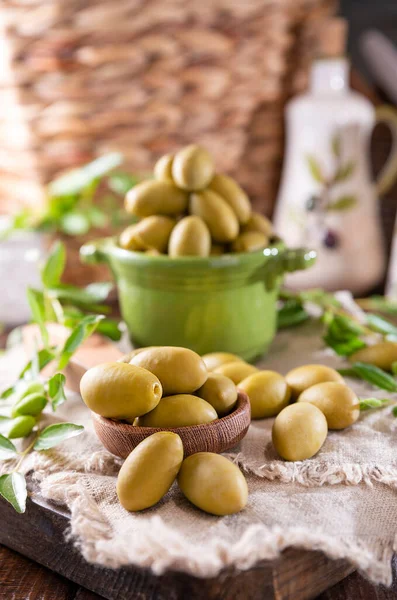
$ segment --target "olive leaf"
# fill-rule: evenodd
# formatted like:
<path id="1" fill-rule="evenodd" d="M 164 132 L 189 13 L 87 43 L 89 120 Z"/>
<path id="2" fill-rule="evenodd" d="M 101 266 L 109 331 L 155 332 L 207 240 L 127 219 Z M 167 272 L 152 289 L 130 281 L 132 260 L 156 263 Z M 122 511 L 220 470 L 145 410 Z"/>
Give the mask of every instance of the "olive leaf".
<path id="1" fill-rule="evenodd" d="M 57 373 L 51 377 L 48 382 L 48 394 L 50 398 L 53 411 L 57 410 L 57 407 L 64 403 L 67 399 L 65 394 L 64 385 L 65 387 L 66 377 L 61 373 Z"/>
<path id="2" fill-rule="evenodd" d="M 334 177 L 334 181 L 335 183 L 344 181 L 350 177 L 353 173 L 355 169 L 356 166 L 354 161 L 350 161 L 343 165 L 337 170 L 337 171 Z"/>
<path id="3" fill-rule="evenodd" d="M 360 399 L 360 411 L 365 411 L 371 409 L 381 408 L 390 403 L 390 399 L 384 398 L 379 398 L 371 397 L 373 398 Z"/>
<path id="4" fill-rule="evenodd" d="M 395 406 L 394 408 L 393 406 L 392 412 L 395 417 L 397 417 L 397 406 Z"/>
<path id="5" fill-rule="evenodd" d="M 41 335 L 44 345 L 48 348 L 49 339 L 49 335 L 46 326 L 46 316 L 44 296 L 43 292 L 32 288 L 28 287 L 27 292 L 27 297 L 30 308 L 32 315 L 33 321 L 36 322 L 40 330 Z"/>
<path id="6" fill-rule="evenodd" d="M 47 260 L 42 270 L 41 276 L 43 285 L 46 287 L 50 287 L 55 286 L 59 283 L 65 267 L 66 261 L 66 250 L 64 244 L 58 240 L 52 247 Z"/>
<path id="7" fill-rule="evenodd" d="M 109 177 L 108 184 L 110 189 L 114 192 L 122 196 L 123 196 L 133 187 L 139 182 L 137 178 L 125 173 L 114 173 Z"/>
<path id="8" fill-rule="evenodd" d="M 84 430 L 83 426 L 78 425 L 71 423 L 61 423 L 57 424 L 54 424 L 47 427 L 40 433 L 32 449 L 40 451 L 49 449 L 57 445 L 66 440 L 81 434 Z"/>
<path id="9" fill-rule="evenodd" d="M 39 350 L 37 354 L 37 361 L 38 365 L 33 365 L 34 361 L 30 360 L 19 374 L 18 379 L 30 380 L 34 378 L 35 373 L 35 369 L 38 369 L 40 371 L 55 358 L 55 347 L 52 347 Z M 8 393 L 10 389 L 14 390 L 15 386 L 3 392 L 2 397 L 4 397 L 4 393 Z"/>
<path id="10" fill-rule="evenodd" d="M 58 366 L 59 371 L 65 368 L 73 354 L 77 349 L 95 330 L 99 322 L 104 319 L 104 315 L 86 315 L 73 330 L 65 342 L 60 354 Z"/>
<path id="11" fill-rule="evenodd" d="M 113 287 L 113 283 L 109 282 L 99 282 L 88 285 L 84 288 L 80 288 L 72 285 L 61 285 L 53 287 L 49 290 L 50 297 L 54 297 L 61 301 L 80 305 L 84 307 L 102 302 L 107 298 L 110 291 Z"/>
<path id="12" fill-rule="evenodd" d="M 16 448 L 12 442 L 8 439 L 2 435 L 0 433 L 0 460 L 7 460 L 16 457 L 18 453 Z"/>
<path id="13" fill-rule="evenodd" d="M 48 189 L 50 195 L 55 197 L 70 196 L 77 194 L 92 184 L 96 180 L 102 177 L 121 164 L 123 159 L 122 154 L 114 152 L 100 157 L 78 169 L 69 172 L 50 183 Z"/>
<path id="14" fill-rule="evenodd" d="M 331 145 L 332 151 L 335 157 L 339 159 L 341 152 L 341 140 L 340 136 L 337 132 L 333 137 L 331 141 Z"/>
<path id="15" fill-rule="evenodd" d="M 384 296 L 375 295 L 368 298 L 363 299 L 358 302 L 361 307 L 365 310 L 375 310 L 397 316 L 397 302 L 384 297 Z"/>
<path id="16" fill-rule="evenodd" d="M 385 335 L 397 335 L 397 327 L 392 323 L 386 319 L 380 316 L 371 313 L 367 313 L 366 318 L 367 326 L 374 331 L 381 333 Z"/>
<path id="17" fill-rule="evenodd" d="M 357 204 L 357 200 L 355 196 L 351 195 L 342 196 L 333 202 L 328 204 L 326 208 L 327 211 L 341 211 L 348 210 L 352 208 Z"/>
<path id="18" fill-rule="evenodd" d="M 347 356 L 360 349 L 366 346 L 359 336 L 363 334 L 363 328 L 347 315 L 334 314 L 327 310 L 324 314 L 323 319 L 327 327 L 326 331 L 323 337 L 324 342 L 335 351 L 338 355 Z"/>
<path id="19" fill-rule="evenodd" d="M 81 236 L 86 234 L 90 230 L 91 224 L 89 219 L 86 214 L 82 211 L 73 210 L 61 216 L 59 225 L 62 232 L 68 235 L 73 236 Z"/>
<path id="20" fill-rule="evenodd" d="M 17 513 L 24 513 L 26 509 L 26 500 L 27 496 L 26 481 L 24 475 L 17 472 L 0 476 L 0 495 L 11 504 Z"/>
<path id="21" fill-rule="evenodd" d="M 322 173 L 321 168 L 316 158 L 312 155 L 307 155 L 307 161 L 309 168 L 311 174 L 314 180 L 319 183 L 324 183 L 324 178 Z"/>
<path id="22" fill-rule="evenodd" d="M 278 310 L 277 322 L 278 328 L 284 328 L 292 326 L 295 326 L 308 320 L 309 316 L 303 306 L 301 302 L 294 300 L 287 300 L 282 307 Z"/>
<path id="23" fill-rule="evenodd" d="M 392 376 L 374 365 L 358 362 L 352 364 L 351 368 L 356 374 L 360 378 L 375 386 L 390 392 L 397 392 L 397 382 Z"/>

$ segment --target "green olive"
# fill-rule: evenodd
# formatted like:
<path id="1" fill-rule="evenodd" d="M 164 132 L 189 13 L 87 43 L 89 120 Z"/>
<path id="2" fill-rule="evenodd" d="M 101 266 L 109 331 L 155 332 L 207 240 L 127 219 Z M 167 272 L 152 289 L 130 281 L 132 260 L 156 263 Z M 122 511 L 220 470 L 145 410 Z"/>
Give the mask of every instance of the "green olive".
<path id="1" fill-rule="evenodd" d="M 154 249 L 161 253 L 166 251 L 171 233 L 175 225 L 175 220 L 165 216 L 150 216 L 135 224 L 128 226 L 121 234 L 119 240 L 120 246 L 126 249 L 139 251 L 144 250 Z"/>
<path id="2" fill-rule="evenodd" d="M 310 364 L 295 368 L 288 372 L 285 378 L 291 389 L 293 399 L 296 400 L 303 391 L 310 387 L 319 383 L 328 382 L 335 382 L 344 383 L 343 377 L 334 369 L 325 365 L 315 364 Z"/>
<path id="3" fill-rule="evenodd" d="M 183 462 L 178 475 L 178 484 L 182 492 L 191 503 L 205 512 L 219 516 L 237 513 L 245 507 L 248 499 L 248 488 L 245 478 L 237 466 L 226 458 L 218 454 L 206 452 L 199 452 L 186 458 Z"/>
<path id="4" fill-rule="evenodd" d="M 242 228 L 242 232 L 254 231 L 263 233 L 267 238 L 271 238 L 274 235 L 273 228 L 271 221 L 265 216 L 259 213 L 253 212 L 251 216 L 247 222 Z"/>
<path id="5" fill-rule="evenodd" d="M 28 415 L 35 416 L 41 413 L 47 404 L 47 400 L 45 396 L 41 393 L 36 392 L 23 397 L 16 402 L 13 407 L 11 416 L 15 417 L 23 415 Z"/>
<path id="6" fill-rule="evenodd" d="M 156 407 L 162 397 L 162 387 L 160 382 L 154 374 L 138 366 L 121 362 L 109 362 L 92 367 L 83 376 L 80 383 L 81 395 L 86 405 L 94 412 L 106 417 L 116 419 L 130 419 L 144 414 Z"/>
<path id="7" fill-rule="evenodd" d="M 249 396 L 251 408 L 251 415 L 252 419 L 259 419 L 276 416 L 280 411 L 288 405 L 291 395 L 291 391 L 285 379 L 279 374 L 273 371 L 265 370 L 254 373 L 239 383 L 239 388 Z"/>
<path id="8" fill-rule="evenodd" d="M 177 186 L 185 190 L 192 191 L 196 191 L 201 190 L 207 187 L 213 177 L 214 171 L 214 163 L 211 155 L 203 148 L 197 145 L 190 145 L 177 152 L 173 160 L 172 167 L 172 176 L 174 181 Z"/>
<path id="9" fill-rule="evenodd" d="M 158 405 L 149 413 L 139 417 L 137 425 L 145 427 L 173 428 L 197 425 L 210 422 L 216 420 L 218 416 L 214 408 L 207 402 L 201 398 L 188 394 L 177 394 L 162 398 Z"/>
<path id="10" fill-rule="evenodd" d="M 232 251 L 237 253 L 246 252 L 250 252 L 265 248 L 269 245 L 269 240 L 266 235 L 260 232 L 248 231 L 249 232 L 240 233 L 237 238 L 233 241 L 232 246 Z"/>
<path id="11" fill-rule="evenodd" d="M 141 218 L 156 215 L 174 216 L 184 212 L 187 208 L 188 198 L 187 193 L 179 189 L 171 182 L 165 181 L 150 180 L 138 184 L 131 189 L 127 194 L 125 200 L 125 207 L 127 212 Z"/>
<path id="12" fill-rule="evenodd" d="M 343 383 L 333 382 L 326 382 L 317 384 L 305 390 L 298 398 L 298 402 L 308 402 L 319 408 L 326 418 L 329 429 L 344 429 L 356 422 L 360 414 L 360 405 L 359 400 L 354 391 Z"/>
<path id="13" fill-rule="evenodd" d="M 209 188 L 221 196 L 229 205 L 237 216 L 239 222 L 242 224 L 246 223 L 249 219 L 251 214 L 251 205 L 248 196 L 235 180 L 228 176 L 223 174 L 216 174 L 211 181 Z"/>
<path id="14" fill-rule="evenodd" d="M 201 217 L 208 227 L 214 241 L 222 243 L 231 242 L 237 237 L 239 230 L 239 224 L 236 215 L 224 199 L 213 191 L 208 189 L 202 192 L 191 194 L 190 201 L 190 210 L 191 214 Z"/>
<path id="15" fill-rule="evenodd" d="M 146 349 L 133 357 L 130 364 L 146 369 L 158 377 L 163 389 L 164 396 L 175 394 L 188 394 L 194 392 L 204 384 L 207 378 L 208 374 L 205 364 L 199 355 L 189 349 L 178 347 L 165 346 L 161 347 L 154 347 Z"/>
<path id="16" fill-rule="evenodd" d="M 360 362 L 372 364 L 380 368 L 388 371 L 392 371 L 392 364 L 397 361 L 397 343 L 389 341 L 384 341 L 371 346 L 366 347 L 356 352 L 349 356 L 349 361 L 354 362 Z"/>
<path id="17" fill-rule="evenodd" d="M 328 430 L 327 421 L 323 413 L 314 405 L 306 402 L 302 402 L 289 405 L 278 414 L 274 422 L 272 430 L 272 438 L 273 444 L 278 454 L 286 460 L 293 461 L 298 461 L 310 458 L 318 452 L 326 439 Z"/>
<path id="18" fill-rule="evenodd" d="M 174 156 L 174 154 L 166 154 L 159 158 L 154 167 L 154 174 L 156 179 L 162 181 L 168 181 L 173 183 L 172 172 L 172 167 Z"/>
<path id="19" fill-rule="evenodd" d="M 201 388 L 196 393 L 198 396 L 208 402 L 216 411 L 219 417 L 223 416 L 231 412 L 237 401 L 238 394 L 237 389 L 232 380 L 222 375 L 214 373 L 210 373 L 207 380 Z"/>
<path id="20" fill-rule="evenodd" d="M 29 415 L 21 415 L 13 419 L 9 424 L 7 435 L 8 439 L 15 439 L 19 438 L 26 437 L 31 433 L 36 424 L 36 420 L 33 416 Z"/>
<path id="21" fill-rule="evenodd" d="M 118 476 L 116 490 L 121 505 L 128 511 L 138 511 L 146 509 L 156 504 L 168 492 L 178 473 L 183 460 L 183 447 L 181 439 L 177 434 L 165 431 L 156 433 L 148 437 L 138 444 L 123 463 Z"/>
<path id="22" fill-rule="evenodd" d="M 214 369 L 213 372 L 216 373 L 221 374 L 229 378 L 237 385 L 249 376 L 259 371 L 257 368 L 243 361 L 239 360 L 240 361 L 230 362 L 222 365 Z"/>
<path id="23" fill-rule="evenodd" d="M 227 363 L 240 361 L 241 362 L 245 362 L 241 358 L 234 354 L 225 352 L 212 352 L 214 353 L 209 353 L 202 356 L 202 358 L 206 366 L 208 371 L 212 371 L 218 367 L 222 365 Z"/>
<path id="24" fill-rule="evenodd" d="M 19 394 L 19 399 L 25 398 L 24 397 L 34 393 L 38 393 L 42 395 L 44 394 L 44 385 L 40 382 L 32 382 L 28 384 L 27 384 L 22 393 Z"/>
<path id="25" fill-rule="evenodd" d="M 152 348 L 156 346 L 151 346 L 149 347 L 145 347 L 137 348 L 122 356 L 117 362 L 130 363 L 130 362 L 135 356 L 144 351 Z"/>
<path id="26" fill-rule="evenodd" d="M 182 219 L 173 229 L 169 242 L 169 247 L 168 252 L 171 257 L 186 256 L 209 256 L 211 245 L 211 238 L 209 230 L 207 226 L 201 218 L 196 216 L 189 216 Z"/>

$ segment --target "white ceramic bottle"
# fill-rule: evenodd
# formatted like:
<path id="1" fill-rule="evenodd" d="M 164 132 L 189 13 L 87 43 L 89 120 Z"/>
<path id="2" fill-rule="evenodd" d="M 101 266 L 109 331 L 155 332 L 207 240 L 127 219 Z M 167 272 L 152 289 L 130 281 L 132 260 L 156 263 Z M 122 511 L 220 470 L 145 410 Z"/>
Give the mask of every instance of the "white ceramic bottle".
<path id="1" fill-rule="evenodd" d="M 385 268 L 385 258 L 378 207 L 378 195 L 394 182 L 396 145 L 377 182 L 372 181 L 369 160 L 369 148 L 372 131 L 377 119 L 376 112 L 369 100 L 349 88 L 349 61 L 343 57 L 334 56 L 332 50 L 335 40 L 345 33 L 345 23 L 340 19 L 332 19 L 324 35 L 323 41 L 331 50 L 312 64 L 309 92 L 294 98 L 286 107 L 286 121 L 287 141 L 283 173 L 274 219 L 276 232 L 292 247 L 304 245 L 318 252 L 317 262 L 311 269 L 289 275 L 286 282 L 289 287 L 302 288 L 321 287 L 328 290 L 346 289 L 361 295 L 382 280 Z M 379 119 L 389 122 L 396 134 L 395 115 L 393 111 L 384 107 L 379 112 Z"/>

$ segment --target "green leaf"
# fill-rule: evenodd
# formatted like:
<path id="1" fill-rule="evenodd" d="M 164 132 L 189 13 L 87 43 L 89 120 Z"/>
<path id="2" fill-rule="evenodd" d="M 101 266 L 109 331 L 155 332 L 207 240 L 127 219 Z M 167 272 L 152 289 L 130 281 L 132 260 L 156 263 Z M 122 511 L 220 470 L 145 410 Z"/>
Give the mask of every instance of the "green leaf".
<path id="1" fill-rule="evenodd" d="M 102 177 L 121 164 L 123 159 L 121 153 L 112 153 L 104 155 L 80 168 L 65 174 L 55 180 L 49 184 L 48 189 L 50 195 L 55 197 L 66 196 L 77 194 L 83 190 L 94 181 Z"/>
<path id="2" fill-rule="evenodd" d="M 339 158 L 341 153 L 341 140 L 340 136 L 337 132 L 333 137 L 331 143 L 332 152 L 336 158 Z"/>
<path id="3" fill-rule="evenodd" d="M 88 285 L 84 288 L 68 285 L 62 285 L 54 287 L 49 290 L 49 295 L 63 302 L 68 302 L 85 306 L 99 303 L 106 300 L 110 291 L 113 287 L 113 283 L 109 282 L 99 282 Z"/>
<path id="4" fill-rule="evenodd" d="M 397 406 L 395 406 L 394 408 L 393 406 L 392 412 L 395 417 L 397 417 Z"/>
<path id="5" fill-rule="evenodd" d="M 397 327 L 392 323 L 386 319 L 380 316 L 370 313 L 366 313 L 367 326 L 374 331 L 381 333 L 385 335 L 397 335 Z"/>
<path id="6" fill-rule="evenodd" d="M 73 354 L 77 349 L 95 330 L 99 322 L 104 319 L 104 315 L 88 315 L 81 320 L 79 324 L 75 327 L 65 342 L 64 346 L 60 354 L 58 369 L 62 370 L 65 368 Z"/>
<path id="7" fill-rule="evenodd" d="M 371 409 L 375 409 L 380 408 L 385 406 L 385 405 L 390 403 L 390 399 L 371 398 L 368 398 L 364 399 L 360 399 L 360 411 L 365 411 Z"/>
<path id="8" fill-rule="evenodd" d="M 329 211 L 343 211 L 348 210 L 352 208 L 357 204 L 357 200 L 355 196 L 351 195 L 342 196 L 333 202 L 327 205 L 326 210 Z"/>
<path id="9" fill-rule="evenodd" d="M 113 341 L 119 341 L 122 336 L 122 331 L 120 330 L 119 323 L 112 319 L 104 319 L 99 322 L 97 328 L 97 332 L 106 337 L 107 337 Z"/>
<path id="10" fill-rule="evenodd" d="M 123 196 L 133 187 L 140 181 L 135 177 L 125 173 L 115 173 L 109 176 L 108 182 L 109 188 L 114 192 L 122 196 Z"/>
<path id="11" fill-rule="evenodd" d="M 314 156 L 310 155 L 307 155 L 307 161 L 309 168 L 311 174 L 314 180 L 319 183 L 324 183 L 325 180 L 322 173 L 321 168 L 317 160 Z"/>
<path id="12" fill-rule="evenodd" d="M 366 344 L 358 338 L 350 338 L 349 340 L 341 341 L 336 340 L 330 336 L 324 335 L 323 339 L 327 346 L 328 346 L 334 350 L 334 352 L 340 356 L 348 356 L 366 346 Z"/>
<path id="13" fill-rule="evenodd" d="M 66 440 L 81 434 L 84 430 L 83 426 L 78 425 L 71 423 L 60 423 L 58 424 L 54 424 L 47 427 L 40 433 L 34 445 L 34 450 L 47 450 L 61 443 Z"/>
<path id="14" fill-rule="evenodd" d="M 359 379 L 360 378 L 357 373 L 353 368 L 339 368 L 341 369 L 337 369 L 338 373 L 344 377 L 358 378 Z"/>
<path id="15" fill-rule="evenodd" d="M 27 292 L 27 297 L 30 308 L 32 315 L 33 321 L 36 322 L 39 327 L 43 342 L 46 347 L 48 346 L 49 337 L 48 332 L 46 327 L 46 323 L 45 304 L 43 292 L 38 290 L 28 287 Z"/>
<path id="16" fill-rule="evenodd" d="M 57 373 L 51 377 L 48 382 L 48 393 L 51 400 L 52 407 L 53 411 L 67 400 L 64 389 L 66 378 L 62 373 Z"/>
<path id="17" fill-rule="evenodd" d="M 365 343 L 359 337 L 364 331 L 361 325 L 357 323 L 347 315 L 338 315 L 328 311 L 324 314 L 323 319 L 327 326 L 327 329 L 323 338 L 324 342 L 335 351 L 338 355 L 347 356 L 361 348 L 365 347 Z"/>
<path id="18" fill-rule="evenodd" d="M 284 328 L 298 325 L 308 320 L 309 316 L 305 309 L 303 307 L 301 303 L 294 300 L 288 300 L 284 304 L 278 312 L 278 318 L 277 322 L 278 328 Z"/>
<path id="19" fill-rule="evenodd" d="M 7 460 L 13 458 L 15 458 L 18 454 L 17 450 L 13 443 L 8 439 L 2 435 L 0 433 L 0 460 Z"/>
<path id="20" fill-rule="evenodd" d="M 344 181 L 350 177 L 353 173 L 355 169 L 355 165 L 354 161 L 350 161 L 344 165 L 340 167 L 335 175 L 334 180 L 335 183 Z"/>
<path id="21" fill-rule="evenodd" d="M 78 236 L 85 235 L 90 230 L 91 224 L 89 219 L 86 214 L 80 211 L 75 210 L 65 214 L 61 217 L 60 224 L 60 228 L 62 232 L 68 235 L 73 236 Z"/>
<path id="22" fill-rule="evenodd" d="M 58 285 L 65 268 L 66 260 L 66 250 L 64 245 L 61 241 L 56 241 L 51 249 L 47 260 L 42 270 L 41 276 L 44 287 L 52 287 Z"/>
<path id="23" fill-rule="evenodd" d="M 381 389 L 391 392 L 397 392 L 397 382 L 392 376 L 381 369 L 373 365 L 359 362 L 355 362 L 357 363 L 353 363 L 351 368 L 356 372 L 357 376 L 364 380 Z"/>
<path id="24" fill-rule="evenodd" d="M 15 387 L 14 385 L 7 388 L 1 393 L 0 398 L 1 400 L 5 400 L 11 396 L 15 391 Z"/>
<path id="25" fill-rule="evenodd" d="M 391 371 L 393 375 L 397 375 L 397 362 L 393 362 L 391 366 Z"/>
<path id="26" fill-rule="evenodd" d="M 26 500 L 27 496 L 26 481 L 24 475 L 20 473 L 15 472 L 10 474 L 5 474 L 0 477 L 0 495 L 11 504 L 17 513 L 24 513 L 26 509 Z"/>
<path id="27" fill-rule="evenodd" d="M 362 301 L 364 304 L 363 308 L 366 310 L 377 310 L 381 312 L 386 313 L 397 316 L 397 302 L 388 299 L 383 296 L 374 295 Z"/>
<path id="28" fill-rule="evenodd" d="M 92 227 L 99 228 L 105 228 L 109 221 L 109 218 L 106 212 L 97 207 L 98 206 L 93 205 L 87 209 L 87 216 L 89 220 Z"/>
<path id="29" fill-rule="evenodd" d="M 40 371 L 55 358 L 55 347 L 47 348 L 41 350 L 37 353 L 38 361 L 38 367 L 39 371 Z M 20 373 L 17 379 L 22 379 L 29 380 L 33 379 L 34 369 L 33 361 L 29 361 Z"/>

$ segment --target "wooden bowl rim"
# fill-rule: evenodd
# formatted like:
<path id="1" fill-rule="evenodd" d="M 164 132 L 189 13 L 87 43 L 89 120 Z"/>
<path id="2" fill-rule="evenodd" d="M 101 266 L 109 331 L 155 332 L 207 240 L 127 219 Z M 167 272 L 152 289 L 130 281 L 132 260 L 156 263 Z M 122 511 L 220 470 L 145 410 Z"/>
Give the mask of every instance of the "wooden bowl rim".
<path id="1" fill-rule="evenodd" d="M 246 412 L 247 408 L 250 412 L 250 403 L 248 395 L 240 390 L 238 390 L 238 395 L 236 407 L 232 412 L 225 416 L 217 419 L 208 423 L 196 425 L 171 428 L 149 427 L 141 427 L 104 417 L 96 413 L 92 413 L 93 418 L 106 428 L 115 430 L 125 435 L 143 434 L 147 437 L 157 432 L 164 431 L 169 431 L 177 433 L 182 431 L 185 435 L 190 432 L 198 432 L 205 433 L 212 429 L 217 429 L 229 421 L 233 421 L 235 417 Z"/>

